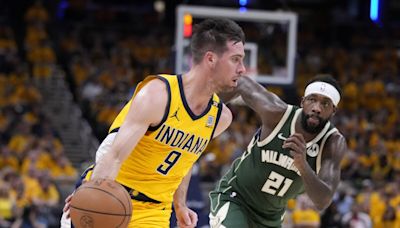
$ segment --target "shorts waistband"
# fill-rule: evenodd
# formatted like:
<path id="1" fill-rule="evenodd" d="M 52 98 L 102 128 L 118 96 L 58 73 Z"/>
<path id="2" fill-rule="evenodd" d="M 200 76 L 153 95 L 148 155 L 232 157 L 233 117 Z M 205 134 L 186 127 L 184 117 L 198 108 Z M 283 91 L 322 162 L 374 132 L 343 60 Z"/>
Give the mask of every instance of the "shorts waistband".
<path id="1" fill-rule="evenodd" d="M 144 202 L 149 202 L 159 204 L 162 202 L 153 199 L 140 192 L 137 191 L 127 186 L 123 185 L 122 185 L 127 191 L 129 194 L 131 198 L 131 199 Z"/>

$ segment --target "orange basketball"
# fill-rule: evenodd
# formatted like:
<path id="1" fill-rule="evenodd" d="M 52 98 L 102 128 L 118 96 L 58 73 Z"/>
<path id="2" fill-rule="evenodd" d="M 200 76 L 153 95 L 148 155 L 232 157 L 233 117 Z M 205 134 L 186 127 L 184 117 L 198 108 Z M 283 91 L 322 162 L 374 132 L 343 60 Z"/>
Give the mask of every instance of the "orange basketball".
<path id="1" fill-rule="evenodd" d="M 78 228 L 93 228 L 97 227 L 112 228 L 118 227 L 123 228 L 127 227 L 130 221 L 132 213 L 132 206 L 130 197 L 128 193 L 122 185 L 110 179 L 96 179 L 83 184 L 76 190 L 72 198 L 70 208 L 70 214 L 73 225 Z"/>

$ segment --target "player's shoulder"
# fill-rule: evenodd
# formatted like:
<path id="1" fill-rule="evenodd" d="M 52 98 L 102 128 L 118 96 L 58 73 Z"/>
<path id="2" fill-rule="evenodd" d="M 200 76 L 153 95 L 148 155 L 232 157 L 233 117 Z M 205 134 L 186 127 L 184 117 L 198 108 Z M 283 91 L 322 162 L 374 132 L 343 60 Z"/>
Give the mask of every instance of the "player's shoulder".
<path id="1" fill-rule="evenodd" d="M 343 155 L 347 150 L 347 143 L 346 138 L 338 131 L 336 131 L 330 135 L 327 141 L 327 148 L 333 153 L 338 154 L 338 153 Z"/>
<path id="2" fill-rule="evenodd" d="M 132 107 L 139 107 L 134 109 L 135 111 L 129 113 L 130 116 L 140 117 L 142 121 L 148 121 L 152 126 L 161 121 L 164 115 L 167 110 L 169 103 L 170 96 L 166 85 L 164 81 L 155 77 L 151 78 L 147 78 L 138 85 L 138 89 L 137 93 L 133 96 L 132 101 Z"/>
<path id="3" fill-rule="evenodd" d="M 133 99 L 134 103 L 138 104 L 138 107 L 145 108 L 142 106 L 148 106 L 165 107 L 168 101 L 169 97 L 169 90 L 168 86 L 165 81 L 157 77 L 154 77 L 150 78 L 146 78 L 140 86 L 139 90 Z"/>
<path id="4" fill-rule="evenodd" d="M 155 97 L 167 92 L 168 84 L 168 82 L 164 79 L 160 77 L 154 76 L 150 76 L 144 81 L 145 83 L 140 92 L 143 94 L 146 94 L 146 96 Z"/>
<path id="5" fill-rule="evenodd" d="M 338 130 L 335 131 L 335 133 L 334 131 L 330 137 L 330 141 L 335 142 L 333 143 L 346 142 L 346 140 L 342 133 Z"/>
<path id="6" fill-rule="evenodd" d="M 167 83 L 165 78 L 157 76 L 150 76 L 150 79 L 146 85 L 148 87 L 152 89 L 158 89 L 165 88 L 165 87 Z"/>

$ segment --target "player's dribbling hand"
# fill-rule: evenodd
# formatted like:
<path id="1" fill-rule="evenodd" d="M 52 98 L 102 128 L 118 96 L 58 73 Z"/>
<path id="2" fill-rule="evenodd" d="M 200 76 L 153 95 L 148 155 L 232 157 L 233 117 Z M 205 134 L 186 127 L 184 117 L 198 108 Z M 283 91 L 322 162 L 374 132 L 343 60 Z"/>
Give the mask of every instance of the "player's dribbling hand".
<path id="1" fill-rule="evenodd" d="M 177 224 L 179 228 L 193 228 L 197 226 L 198 218 L 197 214 L 192 210 L 187 207 L 182 207 L 180 208 L 175 210 L 177 220 Z"/>
<path id="2" fill-rule="evenodd" d="M 285 140 L 282 147 L 288 149 L 290 149 L 290 152 L 294 160 L 294 163 L 297 168 L 301 168 L 302 165 L 306 164 L 306 143 L 304 138 L 302 134 L 298 133 L 295 133 L 289 137 Z"/>
<path id="3" fill-rule="evenodd" d="M 69 212 L 71 202 L 74 192 L 70 194 L 65 200 L 65 204 L 63 210 L 63 211 L 66 215 L 66 218 L 69 219 L 70 217 L 70 210 Z M 83 181 L 82 179 L 82 184 L 86 183 L 87 181 L 85 178 Z"/>
<path id="4" fill-rule="evenodd" d="M 66 215 L 67 220 L 70 216 L 69 210 L 70 208 L 70 204 L 72 199 L 73 193 L 69 195 L 65 200 L 65 204 L 63 210 L 63 211 Z"/>

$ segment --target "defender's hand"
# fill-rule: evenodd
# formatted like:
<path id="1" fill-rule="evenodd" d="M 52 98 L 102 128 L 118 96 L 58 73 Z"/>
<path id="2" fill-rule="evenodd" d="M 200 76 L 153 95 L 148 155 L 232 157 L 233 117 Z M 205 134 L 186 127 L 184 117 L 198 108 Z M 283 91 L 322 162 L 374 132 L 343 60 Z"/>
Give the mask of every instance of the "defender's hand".
<path id="1" fill-rule="evenodd" d="M 299 169 L 304 165 L 307 164 L 306 159 L 306 143 L 304 138 L 302 134 L 298 133 L 296 133 L 288 137 L 284 142 L 282 147 L 288 149 L 290 149 L 290 152 L 293 157 L 295 166 Z"/>

